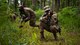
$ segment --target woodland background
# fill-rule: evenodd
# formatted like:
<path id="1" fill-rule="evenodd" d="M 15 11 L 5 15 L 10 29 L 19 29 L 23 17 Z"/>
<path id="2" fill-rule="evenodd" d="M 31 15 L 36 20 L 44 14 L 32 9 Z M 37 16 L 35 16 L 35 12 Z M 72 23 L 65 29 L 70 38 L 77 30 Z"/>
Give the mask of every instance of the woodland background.
<path id="1" fill-rule="evenodd" d="M 0 0 L 0 45 L 80 45 L 80 0 Z M 59 23 L 61 27 L 62 31 L 62 35 L 61 36 L 57 35 L 59 36 L 59 41 L 54 41 L 53 38 L 52 34 L 46 31 L 45 30 L 45 34 L 46 40 L 42 41 L 40 39 L 40 29 L 36 28 L 30 27 L 28 22 L 25 23 L 23 28 L 21 28 L 17 27 L 21 24 L 19 24 L 20 19 L 19 16 L 20 18 L 18 7 L 19 4 L 23 4 L 22 3 L 26 6 L 33 9 L 36 13 L 37 24 L 39 24 L 39 21 L 40 15 L 41 17 L 44 12 L 43 9 L 44 6 L 49 5 L 54 12 L 55 10 L 58 14 L 58 17 Z M 12 19 L 8 18 L 15 12 L 17 12 L 18 16 L 16 20 L 14 21 L 9 21 Z"/>

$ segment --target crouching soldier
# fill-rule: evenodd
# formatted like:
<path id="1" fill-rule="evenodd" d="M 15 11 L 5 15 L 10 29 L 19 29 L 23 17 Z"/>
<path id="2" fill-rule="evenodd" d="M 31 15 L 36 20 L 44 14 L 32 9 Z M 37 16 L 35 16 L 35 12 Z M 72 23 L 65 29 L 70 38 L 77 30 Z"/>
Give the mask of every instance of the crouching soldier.
<path id="1" fill-rule="evenodd" d="M 36 22 L 36 17 L 35 13 L 31 8 L 25 7 L 21 5 L 20 7 L 19 5 L 19 9 L 21 18 L 21 23 L 24 21 L 25 22 L 29 21 L 30 26 L 34 27 L 38 27 L 39 26 L 35 24 Z M 19 26 L 22 27 L 22 26 L 23 25 Z"/>
<path id="2" fill-rule="evenodd" d="M 61 34 L 61 30 L 59 24 L 58 26 L 58 21 L 57 14 L 55 13 L 53 13 L 53 10 L 52 12 L 50 8 L 47 8 L 43 11 L 45 11 L 44 15 L 40 18 L 40 25 L 41 33 L 40 31 L 41 35 L 41 38 L 44 38 L 44 29 L 52 33 L 53 33 L 55 39 L 57 39 L 57 34 L 55 33 L 59 32 L 59 34 Z"/>

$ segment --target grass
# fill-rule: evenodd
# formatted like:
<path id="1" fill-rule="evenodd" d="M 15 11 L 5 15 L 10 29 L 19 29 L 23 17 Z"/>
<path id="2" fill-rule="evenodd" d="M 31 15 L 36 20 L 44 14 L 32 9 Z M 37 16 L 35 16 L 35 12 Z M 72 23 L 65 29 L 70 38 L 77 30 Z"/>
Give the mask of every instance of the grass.
<path id="1" fill-rule="evenodd" d="M 45 31 L 44 30 L 45 40 L 41 40 L 40 37 L 40 29 L 31 27 L 29 26 L 28 21 L 26 24 L 22 24 L 25 26 L 22 28 L 22 35 L 27 35 L 22 37 L 29 37 L 27 39 L 25 38 L 27 44 L 30 45 L 80 45 L 79 41 L 80 43 L 80 35 L 79 30 L 80 32 L 79 28 L 76 28 L 80 25 L 76 25 L 79 23 L 79 18 L 76 18 L 79 16 L 76 16 L 78 13 L 76 8 L 64 8 L 62 12 L 61 10 L 61 13 L 59 15 L 59 20 L 60 22 L 58 23 L 61 23 L 62 34 L 61 37 L 58 33 L 58 39 L 60 40 L 56 41 L 54 39 L 54 35 L 53 37 L 52 33 Z M 39 10 L 40 11 L 36 12 L 38 17 L 37 19 L 40 19 L 38 18 L 42 15 L 43 11 Z M 39 24 L 39 21 L 37 21 L 37 24 Z M 28 40 L 29 43 L 27 43 Z M 74 15 L 73 13 L 74 11 Z M 68 10 L 69 9 L 71 10 Z M 69 13 L 69 11 L 70 11 L 70 12 Z M 41 13 L 40 14 L 40 12 L 41 12 Z M 77 21 L 77 22 L 76 23 L 76 21 Z"/>
<path id="2" fill-rule="evenodd" d="M 45 40 L 42 40 L 40 39 L 40 30 L 38 28 L 34 28 L 29 26 L 28 22 L 27 23 L 26 22 L 23 28 L 21 28 L 22 30 L 21 31 L 22 31 L 22 34 L 21 35 L 22 35 L 22 38 L 20 39 L 23 42 L 23 44 L 26 44 L 27 45 L 28 44 L 28 45 L 80 45 L 79 41 L 80 41 L 79 37 L 80 38 L 80 33 L 77 33 L 77 32 L 68 32 L 66 30 L 64 27 L 62 27 L 62 35 L 61 36 L 60 35 L 58 35 L 58 38 L 59 40 L 57 41 L 55 41 L 53 36 L 52 33 L 45 31 L 44 34 L 45 35 Z M 29 43 L 26 42 L 29 41 Z M 22 40 L 21 39 L 22 39 Z M 24 43 L 25 42 L 25 43 Z"/>
<path id="3" fill-rule="evenodd" d="M 80 45 L 79 41 L 80 43 L 80 35 L 79 30 L 80 32 L 79 28 L 75 28 L 78 27 L 79 27 L 78 23 L 79 25 L 79 16 L 76 17 L 78 17 L 77 19 L 74 15 L 74 13 L 72 18 L 69 17 L 71 16 L 73 14 L 71 13 L 70 12 L 66 12 L 66 11 L 69 11 L 66 9 L 67 10 L 65 11 L 65 9 L 64 8 L 64 12 L 63 10 L 61 14 L 60 12 L 61 15 L 59 15 L 59 20 L 60 22 L 58 23 L 61 23 L 61 27 L 62 31 L 61 30 L 62 35 L 60 36 L 58 33 L 58 39 L 60 40 L 56 41 L 55 42 L 54 37 L 52 33 L 45 31 L 44 30 L 45 40 L 41 40 L 40 37 L 40 29 L 36 28 L 38 27 L 32 28 L 34 27 L 29 26 L 29 22 L 24 23 L 26 24 L 23 23 L 23 27 L 21 28 L 19 28 L 19 24 L 20 26 L 19 22 L 19 18 L 15 19 L 17 20 L 12 22 L 10 21 L 5 18 L 2 18 L 1 16 L 0 23 L 1 21 L 0 26 L 1 24 L 0 29 L 0 44 L 3 45 Z M 37 17 L 38 20 L 41 15 L 42 15 L 43 11 L 39 10 L 37 13 L 36 11 Z M 70 14 L 70 16 L 65 16 L 68 14 L 66 13 L 70 13 L 71 14 L 71 15 Z M 35 23 L 39 24 L 39 20 Z M 71 22 L 76 21 L 73 23 Z M 73 26 L 74 28 L 72 28 Z M 75 20 L 76 19 L 78 20 Z M 73 25 L 74 24 L 76 25 Z"/>

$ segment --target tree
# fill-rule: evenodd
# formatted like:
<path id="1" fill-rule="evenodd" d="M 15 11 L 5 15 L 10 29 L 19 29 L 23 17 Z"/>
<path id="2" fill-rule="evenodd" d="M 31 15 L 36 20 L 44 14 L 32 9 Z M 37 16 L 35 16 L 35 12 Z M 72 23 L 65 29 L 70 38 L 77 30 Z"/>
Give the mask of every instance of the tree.
<path id="1" fill-rule="evenodd" d="M 36 0 L 32 0 L 32 6 L 34 10 L 36 7 L 36 3 L 37 1 Z"/>
<path id="2" fill-rule="evenodd" d="M 43 0 L 43 8 L 46 4 L 45 5 L 46 1 L 47 0 Z"/>
<path id="3" fill-rule="evenodd" d="M 16 13 L 17 9 L 18 0 L 14 0 L 14 5 L 15 11 Z"/>
<path id="4" fill-rule="evenodd" d="M 51 8 L 54 12 L 55 7 L 54 2 L 54 0 L 52 0 L 52 8 Z"/>

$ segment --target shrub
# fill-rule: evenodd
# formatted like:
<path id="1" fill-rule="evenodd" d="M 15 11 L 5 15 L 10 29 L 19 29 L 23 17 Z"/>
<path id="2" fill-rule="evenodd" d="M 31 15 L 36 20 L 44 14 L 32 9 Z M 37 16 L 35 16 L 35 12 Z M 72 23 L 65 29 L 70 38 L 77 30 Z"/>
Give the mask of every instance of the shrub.
<path id="1" fill-rule="evenodd" d="M 65 8 L 64 8 L 58 13 L 59 17 L 58 15 L 59 19 L 59 20 L 62 26 L 66 28 L 70 31 L 79 31 L 80 23 L 79 19 L 80 21 L 80 12 L 79 14 L 80 10 L 77 8 L 71 7 L 67 7 Z M 79 30 L 76 30 L 77 29 Z"/>
<path id="2" fill-rule="evenodd" d="M 36 17 L 38 21 L 39 19 L 43 14 L 43 10 L 39 9 L 40 10 L 36 10 Z"/>

